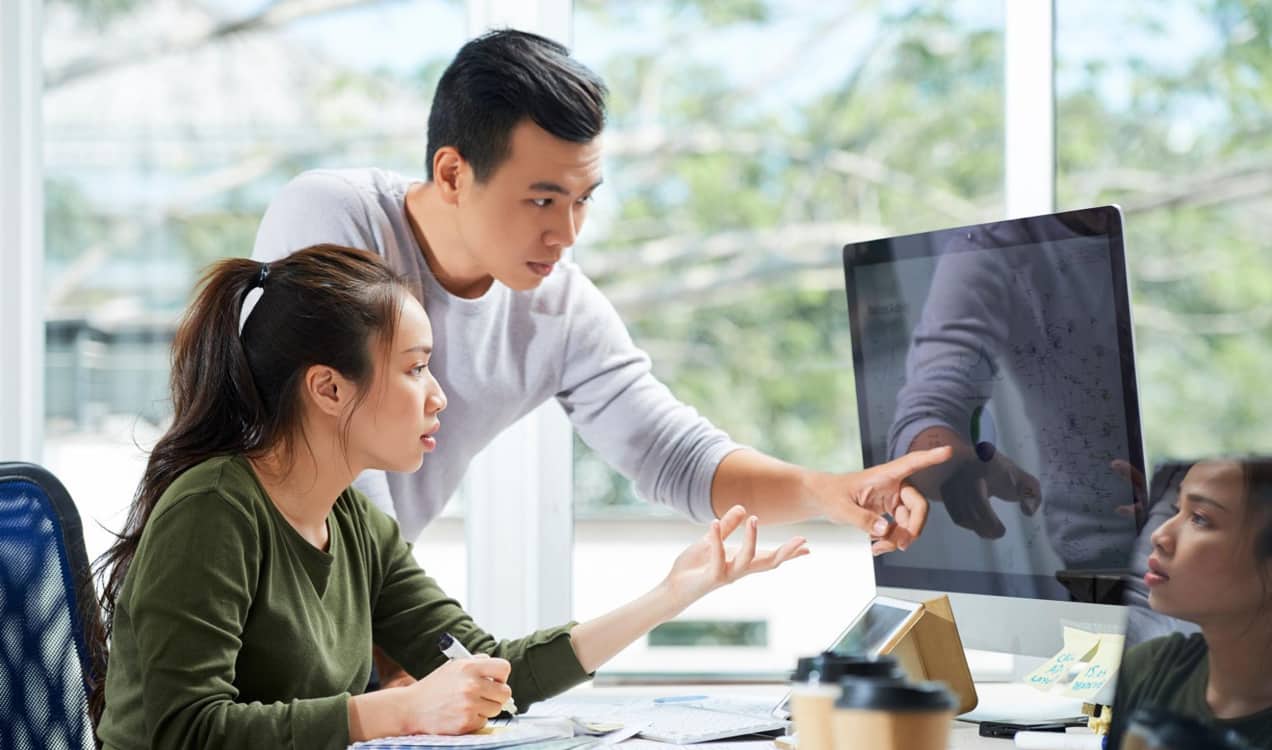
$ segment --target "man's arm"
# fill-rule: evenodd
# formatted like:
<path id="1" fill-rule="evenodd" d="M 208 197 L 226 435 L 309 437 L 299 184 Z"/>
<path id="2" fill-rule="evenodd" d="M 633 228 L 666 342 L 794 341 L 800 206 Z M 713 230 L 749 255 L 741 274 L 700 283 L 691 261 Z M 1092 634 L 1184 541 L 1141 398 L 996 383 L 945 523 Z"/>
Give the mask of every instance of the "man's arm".
<path id="1" fill-rule="evenodd" d="M 926 516 L 926 500 L 904 480 L 914 471 L 945 459 L 948 450 L 917 454 L 861 473 L 837 475 L 808 470 L 739 446 L 693 409 L 677 400 L 651 373 L 649 358 L 633 342 L 613 307 L 581 273 L 572 292 L 570 328 L 559 399 L 583 439 L 626 477 L 633 478 L 642 497 L 674 507 L 700 522 L 710 522 L 734 504 L 740 504 L 767 523 L 790 522 L 822 515 L 837 523 L 849 523 L 876 535 L 890 549 L 906 545 L 921 529 Z M 881 520 L 883 532 L 873 531 Z"/>
<path id="2" fill-rule="evenodd" d="M 949 449 L 943 447 L 909 454 L 888 463 L 859 472 L 840 474 L 815 471 L 781 461 L 754 450 L 742 449 L 729 454 L 719 465 L 712 483 L 712 506 L 718 515 L 734 504 L 740 504 L 766 524 L 795 522 L 822 516 L 835 523 L 852 525 L 871 534 L 875 554 L 907 547 L 922 531 L 927 516 L 927 500 L 907 480 L 913 473 L 946 461 L 950 456 Z"/>
<path id="3" fill-rule="evenodd" d="M 650 359 L 633 341 L 613 306 L 581 272 L 573 271 L 566 290 L 567 328 L 557 397 L 581 438 L 611 466 L 635 483 L 638 494 L 644 499 L 671 507 L 703 524 L 718 518 L 711 503 L 713 478 L 722 459 L 741 447 L 689 406 L 679 401 L 652 373 Z"/>

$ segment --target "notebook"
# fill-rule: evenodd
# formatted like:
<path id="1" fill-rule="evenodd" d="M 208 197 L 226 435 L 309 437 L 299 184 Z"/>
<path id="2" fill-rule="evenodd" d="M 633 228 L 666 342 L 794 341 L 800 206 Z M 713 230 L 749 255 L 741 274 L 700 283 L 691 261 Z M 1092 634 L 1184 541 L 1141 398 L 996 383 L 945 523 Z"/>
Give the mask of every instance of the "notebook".
<path id="1" fill-rule="evenodd" d="M 531 746 L 540 743 L 534 750 L 573 750 L 595 742 L 594 738 L 571 738 L 568 729 L 562 730 L 560 725 L 541 723 L 527 724 L 515 723 L 499 726 L 490 726 L 478 732 L 465 735 L 414 735 L 383 738 L 351 744 L 348 750 L 392 750 L 400 748 L 479 748 L 483 750 L 494 750 L 498 748 L 518 747 L 524 750 L 532 750 Z"/>
<path id="2" fill-rule="evenodd" d="M 676 744 L 689 744 L 784 730 L 790 723 L 773 715 L 773 702 L 769 700 L 751 700 L 743 698 L 703 697 L 690 701 L 661 702 L 657 699 L 605 696 L 578 695 L 553 699 L 536 705 L 529 713 L 542 716 L 567 716 L 577 720 L 617 722 L 629 726 L 642 726 L 638 736 L 647 739 Z"/>

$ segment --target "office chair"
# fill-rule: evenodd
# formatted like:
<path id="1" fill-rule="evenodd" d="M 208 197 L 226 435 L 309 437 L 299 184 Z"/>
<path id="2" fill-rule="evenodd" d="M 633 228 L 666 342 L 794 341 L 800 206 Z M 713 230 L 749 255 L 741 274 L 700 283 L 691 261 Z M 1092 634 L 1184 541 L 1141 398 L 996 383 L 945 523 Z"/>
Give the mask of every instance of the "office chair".
<path id="1" fill-rule="evenodd" d="M 95 750 L 96 743 L 88 712 L 86 677 L 91 674 L 104 678 L 104 665 L 95 663 L 88 650 L 89 635 L 102 625 L 85 550 L 80 518 L 65 488 L 52 474 L 37 466 L 21 463 L 0 463 L 0 747 L 9 750 L 66 749 Z"/>

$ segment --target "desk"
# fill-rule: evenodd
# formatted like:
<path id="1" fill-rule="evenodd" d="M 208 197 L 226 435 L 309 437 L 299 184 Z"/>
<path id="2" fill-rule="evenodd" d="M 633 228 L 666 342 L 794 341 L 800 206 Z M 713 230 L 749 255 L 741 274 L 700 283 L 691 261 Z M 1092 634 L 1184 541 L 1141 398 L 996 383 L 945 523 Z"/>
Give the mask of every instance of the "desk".
<path id="1" fill-rule="evenodd" d="M 731 696 L 770 699 L 775 706 L 787 690 L 787 685 L 685 685 L 663 686 L 615 686 L 595 687 L 590 684 L 585 684 L 565 694 L 567 698 L 588 690 L 593 696 L 602 694 L 618 697 L 647 698 L 670 695 L 683 695 L 698 694 L 716 696 Z M 1011 741 L 998 738 L 987 738 L 979 736 L 979 728 L 976 724 L 955 720 L 948 750 L 1011 750 L 1016 746 Z M 1071 729 L 1070 732 L 1090 733 L 1085 729 Z M 699 746 L 706 750 L 710 747 L 710 743 Z M 1020 686 L 1027 690 L 1027 685 Z"/>

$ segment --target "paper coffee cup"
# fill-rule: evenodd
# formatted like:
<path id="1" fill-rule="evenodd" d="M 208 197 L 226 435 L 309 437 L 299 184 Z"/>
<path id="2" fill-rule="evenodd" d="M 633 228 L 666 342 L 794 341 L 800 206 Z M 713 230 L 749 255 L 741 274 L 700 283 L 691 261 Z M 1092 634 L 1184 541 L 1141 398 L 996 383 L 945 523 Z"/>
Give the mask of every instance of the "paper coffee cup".
<path id="1" fill-rule="evenodd" d="M 840 681 L 847 676 L 897 681 L 904 679 L 904 674 L 891 656 L 875 658 L 837 655 L 831 652 L 824 652 L 816 656 L 800 658 L 792 679 L 792 687 L 789 701 L 800 750 L 832 750 L 833 744 L 831 719 L 835 702 L 841 694 Z"/>
<path id="2" fill-rule="evenodd" d="M 909 684 L 896 681 L 849 677 L 842 680 L 840 697 L 836 701 L 832 716 L 832 740 L 834 750 L 857 750 L 862 747 L 877 750 L 946 750 L 957 702 L 951 693 L 940 683 Z"/>
<path id="3" fill-rule="evenodd" d="M 840 693 L 838 685 L 818 683 L 793 684 L 789 700 L 794 727 L 799 739 L 799 750 L 833 750 L 831 720 L 834 704 Z"/>

